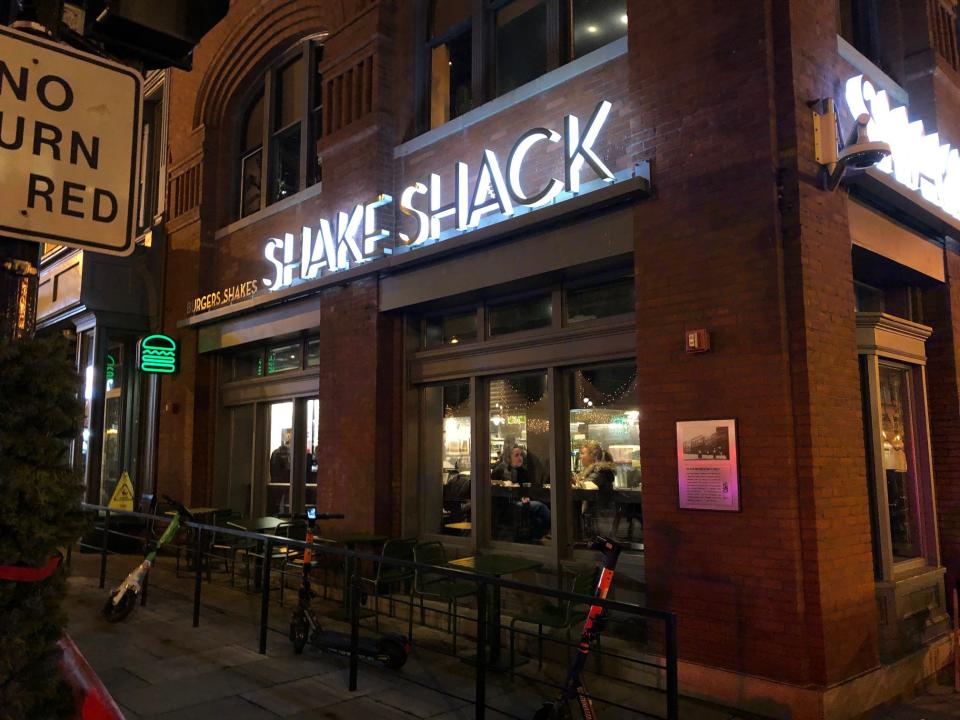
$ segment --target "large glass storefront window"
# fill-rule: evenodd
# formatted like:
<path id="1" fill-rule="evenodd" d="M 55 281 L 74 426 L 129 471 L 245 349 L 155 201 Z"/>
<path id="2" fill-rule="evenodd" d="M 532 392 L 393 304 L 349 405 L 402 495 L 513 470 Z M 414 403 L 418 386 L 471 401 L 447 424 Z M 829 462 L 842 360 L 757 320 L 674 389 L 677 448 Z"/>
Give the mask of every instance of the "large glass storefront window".
<path id="1" fill-rule="evenodd" d="M 546 372 L 493 379 L 489 382 L 489 452 L 491 495 L 491 539 L 527 543 L 541 543 L 550 538 L 552 528 L 549 467 L 551 437 L 549 416 L 550 406 Z"/>
<path id="2" fill-rule="evenodd" d="M 471 403 L 470 384 L 466 381 L 458 381 L 423 388 L 423 414 L 424 504 L 428 532 L 462 536 L 472 533 L 471 479 Z"/>
<path id="3" fill-rule="evenodd" d="M 91 434 L 95 375 L 95 362 L 93 332 L 85 331 L 79 335 L 79 366 L 81 370 L 82 378 L 83 417 L 80 437 L 75 450 L 74 460 L 75 468 L 85 469 L 88 461 L 90 438 Z"/>
<path id="4" fill-rule="evenodd" d="M 612 536 L 635 550 L 642 549 L 641 470 L 639 436 L 639 411 L 637 406 L 636 367 L 631 363 L 568 370 L 563 373 L 569 405 L 568 409 L 573 537 L 578 540 L 599 535 Z"/>
<path id="5" fill-rule="evenodd" d="M 102 450 L 100 496 L 100 504 L 108 505 L 122 472 L 123 446 L 122 447 L 125 392 L 126 348 L 121 342 L 108 343 L 104 367 L 105 390 L 104 395 L 104 415 L 102 435 Z"/>
<path id="6" fill-rule="evenodd" d="M 914 450 L 914 421 L 911 398 L 912 388 L 910 369 L 903 366 L 881 363 L 879 367 L 882 461 L 886 484 L 891 538 L 894 560 L 914 558 L 922 554 L 920 535 L 918 481 Z"/>

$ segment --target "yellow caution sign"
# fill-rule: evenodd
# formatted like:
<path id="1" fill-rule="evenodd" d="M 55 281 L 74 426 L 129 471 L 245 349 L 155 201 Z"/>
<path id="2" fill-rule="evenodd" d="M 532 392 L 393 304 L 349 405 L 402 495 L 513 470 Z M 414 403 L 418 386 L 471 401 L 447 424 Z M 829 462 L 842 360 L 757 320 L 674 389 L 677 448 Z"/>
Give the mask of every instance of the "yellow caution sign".
<path id="1" fill-rule="evenodd" d="M 134 507 L 134 490 L 132 482 L 127 472 L 124 470 L 115 488 L 108 505 L 111 508 L 129 511 L 133 511 Z"/>

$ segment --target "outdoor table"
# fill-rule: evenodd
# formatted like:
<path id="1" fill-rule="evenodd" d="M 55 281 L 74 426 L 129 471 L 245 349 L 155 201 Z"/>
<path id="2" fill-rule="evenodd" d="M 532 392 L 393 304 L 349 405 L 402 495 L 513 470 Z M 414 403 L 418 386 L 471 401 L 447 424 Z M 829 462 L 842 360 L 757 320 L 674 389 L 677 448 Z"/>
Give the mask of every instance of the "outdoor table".
<path id="1" fill-rule="evenodd" d="M 260 517 L 236 520 L 232 520 L 231 523 L 241 526 L 245 529 L 252 532 L 267 533 L 272 533 L 285 519 L 272 516 Z"/>
<path id="2" fill-rule="evenodd" d="M 472 530 L 472 522 L 468 521 L 460 521 L 462 522 L 457 522 L 445 524 L 444 527 L 448 529 L 468 533 Z"/>
<path id="3" fill-rule="evenodd" d="M 327 616 L 336 619 L 350 619 L 350 581 L 356 560 L 348 555 L 344 560 L 344 580 L 342 608 L 333 611 Z M 348 533 L 335 541 L 343 545 L 349 550 L 354 550 L 357 545 L 373 545 L 380 544 L 388 540 L 388 536 L 372 533 Z M 358 618 L 374 616 L 374 611 L 364 608 L 358 608 Z"/>
<path id="4" fill-rule="evenodd" d="M 265 534 L 272 534 L 282 522 L 286 521 L 281 518 L 273 516 L 261 516 L 263 517 L 250 518 L 231 521 L 231 525 L 238 526 L 251 532 L 255 532 Z M 254 565 L 254 588 L 260 588 L 262 568 L 262 563 L 260 558 L 256 558 Z M 262 553 L 263 547 L 263 541 L 257 540 L 257 551 Z"/>
<path id="5" fill-rule="evenodd" d="M 541 568 L 543 563 L 531 559 L 513 556 L 496 554 L 484 554 L 456 559 L 448 562 L 451 567 L 469 570 L 479 574 L 498 577 L 518 572 Z M 488 613 L 487 642 L 489 646 L 488 664 L 493 667 L 501 667 L 500 657 L 501 595 L 499 585 L 493 584 L 487 605 Z"/>

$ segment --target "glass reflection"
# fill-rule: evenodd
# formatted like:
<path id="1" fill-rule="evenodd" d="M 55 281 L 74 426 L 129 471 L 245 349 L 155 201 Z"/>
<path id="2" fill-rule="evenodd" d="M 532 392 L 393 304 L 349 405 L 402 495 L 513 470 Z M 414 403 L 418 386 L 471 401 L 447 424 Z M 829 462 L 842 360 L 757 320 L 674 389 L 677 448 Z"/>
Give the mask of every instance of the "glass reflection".
<path id="1" fill-rule="evenodd" d="M 570 370 L 566 374 L 567 395 L 569 399 L 569 422 L 572 513 L 574 536 L 579 539 L 605 534 L 627 544 L 633 551 L 642 549 L 642 493 L 636 370 L 632 363 Z"/>
<path id="2" fill-rule="evenodd" d="M 911 383 L 910 370 L 906 367 L 879 365 L 882 459 L 886 479 L 891 537 L 894 559 L 905 559 L 921 556 L 916 464 L 914 460 L 912 406 L 910 400 Z"/>
<path id="3" fill-rule="evenodd" d="M 270 449 L 269 462 L 269 482 L 267 488 L 267 514 L 271 515 L 286 514 L 290 512 L 291 500 L 293 414 L 293 401 L 287 401 L 270 404 L 268 416 L 268 445 Z"/>
<path id="4" fill-rule="evenodd" d="M 549 398 L 546 372 L 495 379 L 489 382 L 489 447 L 491 494 L 491 523 L 493 539 L 525 543 L 542 543 L 550 538 L 552 528 L 549 467 L 550 447 Z"/>

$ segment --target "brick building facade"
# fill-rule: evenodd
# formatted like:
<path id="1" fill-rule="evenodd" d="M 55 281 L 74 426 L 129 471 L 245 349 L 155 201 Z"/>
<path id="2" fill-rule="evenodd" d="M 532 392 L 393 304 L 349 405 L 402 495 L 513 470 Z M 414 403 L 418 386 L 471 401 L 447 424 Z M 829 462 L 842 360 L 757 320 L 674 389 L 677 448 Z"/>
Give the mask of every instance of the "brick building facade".
<path id="1" fill-rule="evenodd" d="M 471 482 L 469 468 L 501 464 L 515 441 L 555 479 L 575 471 L 593 423 L 617 438 L 632 421 L 636 435 L 617 443 L 616 522 L 643 526 L 623 571 L 645 604 L 679 614 L 682 690 L 781 717 L 850 717 L 906 689 L 947 661 L 945 593 L 960 573 L 960 469 L 952 438 L 960 421 L 957 207 L 911 190 L 875 168 L 823 190 L 813 110 L 828 118 L 822 98 L 835 98 L 842 137 L 855 122 L 845 102 L 849 79 L 862 74 L 944 143 L 960 141 L 956 99 L 960 68 L 952 4 L 813 0 L 767 3 L 626 2 L 608 21 L 623 25 L 595 50 L 578 28 L 578 2 L 521 3 L 493 10 L 478 1 L 449 22 L 415 0 L 239 1 L 195 51 L 193 73 L 173 72 L 169 84 L 169 206 L 162 329 L 180 342 L 182 369 L 160 385 L 156 491 L 260 515 L 311 503 L 347 514 L 343 528 L 445 539 L 456 551 L 503 547 L 560 565 L 578 558 L 567 545 L 585 530 L 589 503 L 564 483 L 542 483 L 540 499 L 555 511 L 545 536 L 531 543 L 501 500 L 506 485 Z M 678 421 L 736 419 L 739 497 L 735 512 L 681 508 L 678 499 Z M 526 151 L 516 195 L 580 177 L 581 192 L 558 192 L 543 206 L 507 212 L 486 149 L 504 166 L 531 129 L 547 129 Z M 520 79 L 496 43 L 522 22 L 528 4 L 548 30 L 544 72 Z M 455 207 L 440 220 L 440 237 L 416 243 L 418 213 L 428 211 L 432 173 L 438 177 L 438 211 L 454 203 L 458 163 L 467 163 L 467 210 L 499 200 L 500 205 L 458 231 Z M 304 271 L 303 227 L 320 246 L 326 219 L 335 252 L 383 227 L 363 259 Z M 579 170 L 563 166 L 574 116 L 585 134 L 605 100 L 610 110 Z M 596 286 L 621 286 L 633 311 L 570 312 Z M 445 533 L 459 506 L 440 489 L 440 459 L 445 478 L 467 476 L 467 532 Z M 710 352 L 685 353 L 683 333 L 699 327 L 710 332 Z M 355 208 L 379 200 L 352 229 L 345 229 Z M 492 188 L 475 193 L 485 166 Z"/>

